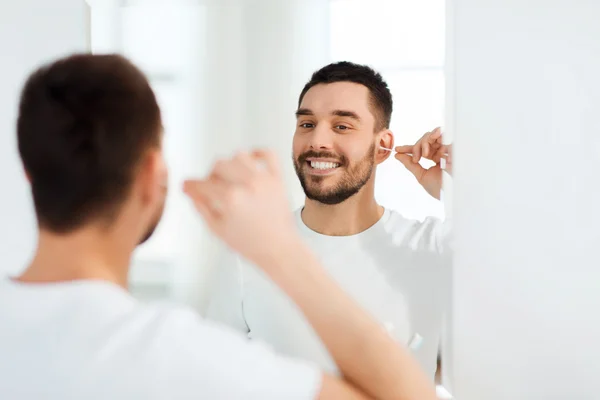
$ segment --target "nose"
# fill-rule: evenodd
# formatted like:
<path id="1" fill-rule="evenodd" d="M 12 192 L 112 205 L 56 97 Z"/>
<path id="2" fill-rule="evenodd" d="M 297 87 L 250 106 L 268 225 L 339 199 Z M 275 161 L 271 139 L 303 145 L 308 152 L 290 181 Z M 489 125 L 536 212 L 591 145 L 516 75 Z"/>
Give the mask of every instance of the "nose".
<path id="1" fill-rule="evenodd" d="M 333 147 L 333 141 L 334 133 L 327 127 L 323 124 L 319 124 L 311 133 L 310 142 L 310 148 L 314 150 L 331 150 Z"/>

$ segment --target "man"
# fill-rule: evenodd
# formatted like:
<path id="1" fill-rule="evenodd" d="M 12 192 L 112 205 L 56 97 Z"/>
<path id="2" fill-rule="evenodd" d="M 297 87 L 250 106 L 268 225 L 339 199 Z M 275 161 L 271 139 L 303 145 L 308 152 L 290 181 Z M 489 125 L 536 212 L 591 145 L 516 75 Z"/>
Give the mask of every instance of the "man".
<path id="1" fill-rule="evenodd" d="M 449 283 L 445 239 L 448 227 L 436 219 L 428 219 L 423 222 L 409 220 L 377 203 L 374 194 L 376 166 L 388 158 L 394 145 L 394 137 L 389 129 L 392 110 L 392 96 L 382 76 L 368 67 L 346 62 L 330 64 L 316 72 L 300 94 L 296 128 L 293 140 L 293 160 L 296 172 L 306 195 L 305 206 L 294 214 L 301 234 L 326 267 L 329 274 L 368 311 L 372 314 L 397 341 L 409 345 L 432 380 L 435 374 L 445 296 Z M 322 342 L 290 299 L 259 270 L 246 260 L 228 252 L 217 272 L 216 284 L 207 310 L 207 317 L 226 323 L 253 338 L 265 341 L 284 354 L 311 360 L 332 373 L 339 372 L 338 367 Z M 425 135 L 416 145 L 396 147 L 396 158 L 415 175 L 428 193 L 439 199 L 442 182 L 441 159 L 448 161 L 448 147 L 441 144 L 441 131 L 437 129 Z M 422 157 L 436 161 L 436 167 L 424 169 L 419 163 Z"/>
<path id="2" fill-rule="evenodd" d="M 31 188 L 39 229 L 39 241 L 32 262 L 20 276 L 0 280 L 0 398 L 13 400 L 46 399 L 333 399 L 435 399 L 435 392 L 410 355 L 382 332 L 377 323 L 357 306 L 325 273 L 294 230 L 278 168 L 270 153 L 240 154 L 233 159 L 220 161 L 207 179 L 187 182 L 184 188 L 212 230 L 230 246 L 258 266 L 295 301 L 336 360 L 345 375 L 344 380 L 325 374 L 308 362 L 286 359 L 230 330 L 203 320 L 186 308 L 141 304 L 126 291 L 130 259 L 135 247 L 149 237 L 161 218 L 167 188 L 167 171 L 163 160 L 161 115 L 154 94 L 143 74 L 123 57 L 112 55 L 75 55 L 44 66 L 30 76 L 22 92 L 17 127 L 19 151 Z"/>

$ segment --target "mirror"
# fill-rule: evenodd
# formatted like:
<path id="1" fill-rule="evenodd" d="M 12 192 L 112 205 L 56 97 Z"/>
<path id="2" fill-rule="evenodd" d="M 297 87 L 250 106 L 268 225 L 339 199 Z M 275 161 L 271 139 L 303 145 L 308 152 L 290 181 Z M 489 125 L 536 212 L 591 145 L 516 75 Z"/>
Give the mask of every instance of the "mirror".
<path id="1" fill-rule="evenodd" d="M 393 337 L 409 347 L 433 381 L 444 383 L 444 326 L 449 305 L 450 259 L 444 250 L 449 193 L 430 195 L 406 166 L 395 158 L 395 146 L 411 146 L 439 126 L 443 134 L 432 142 L 433 155 L 446 140 L 445 131 L 445 5 L 443 0 L 398 0 L 174 1 L 136 1 L 89 1 L 89 19 L 83 20 L 84 3 L 57 21 L 72 21 L 57 45 L 39 47 L 40 59 L 53 57 L 67 49 L 82 51 L 88 41 L 93 53 L 121 52 L 147 73 L 160 104 L 165 128 L 165 153 L 172 178 L 163 220 L 152 238 L 136 251 L 129 283 L 133 294 L 143 300 L 171 299 L 191 305 L 208 318 L 224 322 L 255 340 L 264 340 L 284 354 L 311 360 L 332 373 L 338 370 L 302 316 L 287 298 L 251 266 L 230 253 L 207 231 L 178 187 L 183 178 L 205 174 L 216 158 L 241 149 L 264 146 L 277 150 L 284 168 L 290 201 L 300 231 L 341 286 L 380 321 Z M 355 79 L 324 83 L 317 77 L 298 102 L 302 92 L 314 72 L 343 60 L 356 65 L 337 64 L 329 69 L 353 75 Z M 20 207 L 24 200 L 6 207 L 28 218 L 28 238 L 7 234 L 7 243 L 34 242 L 35 225 L 31 208 Z M 29 199 L 25 182 L 15 181 L 17 160 L 11 149 L 10 184 Z M 28 60 L 17 68 L 27 72 L 35 63 Z M 24 253 L 21 244 L 6 254 Z M 429 168 L 434 162 L 420 159 L 421 166 Z M 89 24 L 89 36 L 75 34 L 86 30 L 84 24 Z M 437 171 L 445 181 L 451 178 L 446 172 Z M 9 259 L 10 264 L 21 265 L 20 259 Z M 14 106 L 15 90 L 7 104 Z M 49 21 L 46 30 L 60 23 Z"/>
<path id="2" fill-rule="evenodd" d="M 321 1 L 257 2 L 235 2 L 226 6 L 211 2 L 162 4 L 140 1 L 110 9 L 92 9 L 92 21 L 96 23 L 92 43 L 97 51 L 120 51 L 147 71 L 161 104 L 165 120 L 167 157 L 175 183 L 187 176 L 206 172 L 213 159 L 244 147 L 265 146 L 277 149 L 286 169 L 286 181 L 299 229 L 342 287 L 379 319 L 392 336 L 409 347 L 430 376 L 441 386 L 444 374 L 444 324 L 448 324 L 451 259 L 447 250 L 449 189 L 432 197 L 409 170 L 386 147 L 414 145 L 437 126 L 431 157 L 440 146 L 449 144 L 445 131 L 445 4 L 443 0 L 412 1 L 325 0 Z M 191 211 L 178 191 L 172 189 L 164 219 L 153 238 L 138 251 L 130 285 L 140 298 L 170 297 L 191 304 L 208 317 L 225 323 L 255 339 L 266 341 L 282 353 L 311 360 L 332 373 L 338 370 L 303 317 L 277 288 L 253 267 L 221 247 L 199 223 L 184 216 Z M 301 92 L 315 71 L 338 61 L 350 61 L 356 66 L 333 66 L 322 75 L 344 73 L 371 82 L 366 85 L 344 80 L 326 85 L 316 77 L 299 103 Z M 429 170 L 426 181 L 451 180 L 449 173 Z M 436 162 L 421 158 L 423 168 L 431 168 Z M 339 110 L 353 115 L 334 115 Z"/>

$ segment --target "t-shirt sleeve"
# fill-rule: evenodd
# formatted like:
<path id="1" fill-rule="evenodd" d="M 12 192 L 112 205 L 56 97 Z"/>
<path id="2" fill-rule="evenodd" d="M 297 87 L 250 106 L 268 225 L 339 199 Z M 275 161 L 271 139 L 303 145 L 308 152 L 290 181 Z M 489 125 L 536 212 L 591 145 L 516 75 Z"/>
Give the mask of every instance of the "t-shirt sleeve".
<path id="1" fill-rule="evenodd" d="M 430 251 L 442 254 L 449 254 L 452 250 L 453 235 L 452 234 L 452 220 L 449 218 L 443 220 L 433 217 L 428 217 L 423 221 L 413 220 L 409 220 L 407 224 L 403 226 L 399 233 L 405 243 L 410 247 L 417 250 L 421 250 Z"/>
<path id="2" fill-rule="evenodd" d="M 322 373 L 319 368 L 310 363 L 281 356 L 262 343 L 248 340 L 244 335 L 211 321 L 203 320 L 192 312 L 178 311 L 170 314 L 167 329 L 168 335 L 160 341 L 170 346 L 159 352 L 164 357 L 163 364 L 170 366 L 164 370 L 162 388 L 169 394 L 171 399 L 255 399 L 268 400 L 272 399 L 311 400 L 316 398 L 320 390 L 322 379 Z"/>
<path id="3" fill-rule="evenodd" d="M 434 237 L 438 251 L 442 253 L 450 255 L 453 250 L 454 246 L 454 238 L 452 229 L 453 221 L 451 217 L 442 220 L 431 218 L 426 219 L 425 224 L 431 224 L 432 233 Z"/>

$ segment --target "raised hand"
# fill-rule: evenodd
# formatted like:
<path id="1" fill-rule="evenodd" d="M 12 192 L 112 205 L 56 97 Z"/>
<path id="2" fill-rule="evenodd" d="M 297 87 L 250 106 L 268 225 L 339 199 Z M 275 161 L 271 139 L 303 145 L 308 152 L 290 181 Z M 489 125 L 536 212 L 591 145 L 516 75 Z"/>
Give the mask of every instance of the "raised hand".
<path id="1" fill-rule="evenodd" d="M 414 145 L 409 145 L 399 146 L 395 148 L 396 152 L 395 158 L 399 160 L 416 178 L 417 180 L 430 195 L 440 200 L 440 196 L 442 185 L 442 165 L 447 172 L 451 174 L 452 168 L 452 145 L 444 145 L 442 142 L 442 133 L 441 128 L 437 127 L 433 131 L 425 133 Z M 425 168 L 419 163 L 422 158 L 435 162 L 434 166 L 430 168 Z"/>
<path id="2" fill-rule="evenodd" d="M 207 178 L 199 180 L 189 180 L 184 183 L 184 191 L 193 201 L 195 206 L 213 232 L 233 249 L 257 265 L 261 265 L 279 249 L 283 249 L 291 243 L 296 243 L 299 239 L 287 198 L 278 163 L 274 154 L 269 151 L 256 151 L 252 153 L 239 153 L 232 159 L 218 161 Z"/>

